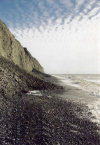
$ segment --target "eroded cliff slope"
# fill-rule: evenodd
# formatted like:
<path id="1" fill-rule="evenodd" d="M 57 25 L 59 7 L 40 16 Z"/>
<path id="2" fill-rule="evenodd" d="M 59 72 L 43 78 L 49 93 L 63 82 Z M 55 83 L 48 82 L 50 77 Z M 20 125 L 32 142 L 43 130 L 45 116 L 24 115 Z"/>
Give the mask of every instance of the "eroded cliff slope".
<path id="1" fill-rule="evenodd" d="M 5 97 L 10 99 L 11 98 L 17 94 L 17 95 L 22 93 L 26 93 L 30 90 L 41 90 L 56 89 L 57 87 L 57 86 L 50 82 L 46 82 L 46 81 L 39 78 L 40 77 L 35 77 L 35 76 L 29 73 L 28 73 L 23 69 L 22 69 L 16 65 L 12 62 L 2 57 L 0 57 L 0 94 Z"/>
<path id="2" fill-rule="evenodd" d="M 0 20 L 0 94 L 3 96 L 8 96 L 12 97 L 13 95 L 18 94 L 22 92 L 27 92 L 30 90 L 39 89 L 37 90 L 52 89 L 56 88 L 52 81 L 52 77 L 49 75 L 42 73 L 44 72 L 42 67 L 36 59 L 31 56 L 31 55 L 26 48 L 22 47 L 21 45 L 15 38 L 8 29 L 4 23 Z"/>
<path id="3" fill-rule="evenodd" d="M 21 68 L 27 70 L 25 71 L 30 72 L 34 69 L 39 70 L 37 71 L 43 72 L 43 68 L 42 67 L 37 60 L 33 57 L 31 55 L 26 48 L 22 47 L 21 45 L 15 38 L 11 33 L 5 24 L 0 20 L 0 56 L 2 56 L 7 59 L 13 62 Z"/>

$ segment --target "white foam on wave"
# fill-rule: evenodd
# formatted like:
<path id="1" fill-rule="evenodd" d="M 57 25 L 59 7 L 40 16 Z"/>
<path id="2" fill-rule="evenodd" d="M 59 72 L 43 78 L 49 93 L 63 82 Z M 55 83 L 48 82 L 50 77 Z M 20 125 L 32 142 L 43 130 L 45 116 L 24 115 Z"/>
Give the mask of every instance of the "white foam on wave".
<path id="1" fill-rule="evenodd" d="M 88 107 L 93 116 L 93 118 L 91 120 L 94 122 L 98 123 L 100 126 L 100 98 L 97 99 L 99 100 L 95 100 L 97 101 L 90 103 L 92 104 L 88 104 Z"/>
<path id="2" fill-rule="evenodd" d="M 79 84 L 82 90 L 83 90 L 90 93 L 92 95 L 96 97 L 100 97 L 100 85 L 95 82 L 93 82 L 86 80 L 82 79 L 84 80 L 79 80 Z"/>
<path id="3" fill-rule="evenodd" d="M 30 91 L 26 94 L 28 95 L 32 95 L 39 96 L 43 96 L 43 94 L 38 90 L 32 90 L 34 91 Z M 52 98 L 52 96 L 48 95 L 47 98 Z"/>
<path id="4" fill-rule="evenodd" d="M 96 80 L 88 79 L 88 81 L 93 82 L 99 84 L 100 84 L 100 80 Z"/>
<path id="5" fill-rule="evenodd" d="M 95 97 L 96 97 L 95 101 L 88 102 L 87 107 L 88 105 L 89 111 L 90 112 L 91 112 L 93 117 L 91 119 L 92 122 L 96 122 L 100 127 L 100 84 L 97 82 L 100 82 L 100 80 L 98 78 L 94 79 L 90 79 L 89 77 L 89 79 L 84 77 L 78 76 L 71 76 L 71 74 L 69 78 L 66 74 L 65 78 L 64 75 L 62 76 L 55 76 L 63 83 L 61 84 L 73 86 L 78 88 L 87 92 L 91 95 Z"/>
<path id="6" fill-rule="evenodd" d="M 34 91 L 30 91 L 26 94 L 31 95 L 42 96 L 41 92 L 38 90 L 32 90 Z"/>
<path id="7" fill-rule="evenodd" d="M 80 85 L 75 83 L 72 81 L 68 79 L 66 80 L 62 80 L 63 83 L 71 86 L 80 88 Z"/>
<path id="8" fill-rule="evenodd" d="M 73 86 L 76 87 L 78 87 L 79 89 L 80 85 L 75 83 L 72 79 L 69 79 L 69 77 L 56 75 L 52 75 L 57 78 L 61 81 L 62 84 Z"/>
<path id="9" fill-rule="evenodd" d="M 96 82 L 100 82 L 99 78 L 97 81 L 97 79 L 93 79 L 93 82 L 92 79 L 88 79 L 79 75 L 80 76 L 76 75 L 78 76 L 74 75 L 75 76 L 71 75 L 73 76 L 69 75 L 71 76 L 65 75 L 66 76 L 63 75 L 59 76 L 61 75 L 55 75 L 55 77 L 56 77 L 63 83 L 61 84 L 69 85 L 75 87 L 76 87 L 89 93 L 94 96 L 99 97 L 100 97 L 100 84 Z"/>

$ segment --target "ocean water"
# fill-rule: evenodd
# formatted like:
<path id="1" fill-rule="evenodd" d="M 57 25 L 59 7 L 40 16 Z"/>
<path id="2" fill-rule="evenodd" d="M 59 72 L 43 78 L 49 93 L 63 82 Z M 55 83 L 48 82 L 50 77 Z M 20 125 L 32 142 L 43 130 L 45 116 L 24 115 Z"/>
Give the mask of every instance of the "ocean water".
<path id="1" fill-rule="evenodd" d="M 63 86 L 63 84 L 73 86 L 79 89 L 83 90 L 87 92 L 95 98 L 94 100 L 96 101 L 92 101 L 88 102 L 87 106 L 88 106 L 89 109 L 93 116 L 94 117 L 90 120 L 97 123 L 98 123 L 100 127 L 100 75 L 96 74 L 98 75 L 73 75 L 63 74 L 61 75 L 55 75 L 53 76 L 57 77 L 61 82 Z"/>
<path id="2" fill-rule="evenodd" d="M 63 74 L 59 75 L 51 75 L 54 76 L 57 78 L 58 78 L 62 85 L 68 85 L 78 88 L 78 89 L 86 91 L 90 96 L 91 98 L 91 94 L 92 95 L 94 99 L 95 97 L 94 101 L 92 101 L 88 102 L 88 104 L 87 105 L 90 111 L 94 117 L 93 116 L 92 121 L 98 123 L 100 126 L 100 75 L 73 75 Z M 43 95 L 40 90 L 32 90 L 34 91 L 30 91 L 26 94 L 30 95 L 33 95 L 42 97 Z M 52 96 L 47 96 L 48 98 L 52 98 Z M 86 97 L 86 101 L 87 103 L 87 98 Z M 91 101 L 92 99 L 92 98 L 90 99 Z"/>
<path id="3" fill-rule="evenodd" d="M 56 76 L 59 80 L 60 78 L 61 82 L 67 85 L 73 86 L 83 90 L 90 93 L 92 95 L 100 98 L 100 75 L 96 74 L 98 75 L 84 75 L 86 74 L 82 75 L 74 75 L 62 74 L 60 75 L 53 75 Z"/>

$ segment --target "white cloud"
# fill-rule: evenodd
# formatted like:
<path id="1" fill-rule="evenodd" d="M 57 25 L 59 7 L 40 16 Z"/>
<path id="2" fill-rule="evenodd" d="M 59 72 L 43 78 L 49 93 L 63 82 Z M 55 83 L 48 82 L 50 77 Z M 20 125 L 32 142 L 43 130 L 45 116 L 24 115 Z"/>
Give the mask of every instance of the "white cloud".
<path id="1" fill-rule="evenodd" d="M 86 1 L 84 0 L 76 0 L 76 4 L 77 2 L 76 6 L 78 7 L 84 3 Z"/>
<path id="2" fill-rule="evenodd" d="M 79 7 L 83 4 L 85 0 L 79 0 L 75 1 L 77 2 L 75 9 L 69 16 L 65 21 L 63 25 L 61 25 L 61 23 L 63 18 L 63 16 L 65 20 L 65 15 L 61 15 L 62 8 L 53 0 L 47 0 L 48 3 L 52 6 L 51 11 L 55 8 L 55 12 L 54 13 L 51 17 L 47 19 L 47 23 L 45 23 L 44 19 L 49 16 L 49 13 L 44 6 L 42 1 L 40 1 L 38 5 L 43 13 L 42 18 L 39 18 L 39 15 L 37 11 L 33 11 L 33 9 L 30 4 L 31 11 L 32 13 L 30 15 L 25 13 L 25 17 L 32 19 L 31 23 L 29 20 L 29 25 L 25 26 L 22 28 L 11 28 L 12 33 L 16 36 L 17 39 L 21 42 L 23 46 L 28 48 L 28 49 L 32 54 L 32 55 L 38 59 L 43 66 L 46 72 L 49 73 L 100 73 L 100 40 L 100 24 L 99 20 L 100 16 L 99 12 L 97 16 L 97 10 L 98 12 L 99 10 L 98 6 L 91 10 L 93 4 L 95 0 L 89 0 L 89 2 L 84 8 L 84 10 L 79 12 Z M 73 4 L 70 0 L 60 0 L 61 3 L 70 8 L 71 8 Z M 38 30 L 34 24 L 33 26 L 33 21 L 37 26 L 39 22 L 39 19 L 41 20 L 41 24 Z M 24 15 L 23 11 L 19 8 L 21 15 Z M 94 17 L 90 20 L 87 19 L 94 15 L 96 15 L 95 17 Z M 82 16 L 82 20 L 80 22 L 79 20 Z M 56 20 L 54 15 L 56 15 L 57 16 Z M 69 23 L 72 18 L 72 21 L 69 25 Z M 53 23 L 54 19 L 56 21 Z M 19 6 L 17 3 L 17 7 Z M 31 18 L 34 17 L 34 19 Z"/>
<path id="3" fill-rule="evenodd" d="M 70 9 L 73 5 L 74 4 L 70 1 L 72 0 L 60 0 L 60 2 L 64 4 L 66 7 Z"/>
<path id="4" fill-rule="evenodd" d="M 43 1 L 39 1 L 38 5 L 40 9 L 40 10 L 44 11 L 46 8 L 43 3 Z"/>
<path id="5" fill-rule="evenodd" d="M 85 18 L 80 22 L 75 19 L 71 24 L 67 24 L 67 19 L 63 26 L 63 30 L 61 25 L 59 25 L 60 23 L 60 18 L 57 22 L 57 26 L 56 24 L 54 25 L 50 22 L 49 21 L 50 25 L 46 26 L 44 30 L 42 26 L 41 27 L 41 31 L 38 31 L 35 27 L 29 28 L 24 28 L 24 30 L 20 29 L 21 30 L 12 30 L 16 37 L 22 44 L 23 46 L 27 47 L 30 52 L 31 52 L 33 56 L 37 58 L 43 66 L 46 72 L 49 73 L 100 73 L 100 28 L 100 24 L 99 20 L 94 19 L 96 20 L 87 21 L 87 17 L 83 17 Z"/>
<path id="6" fill-rule="evenodd" d="M 80 0 L 82 1 L 77 1 L 76 7 L 73 13 L 72 14 L 71 21 L 73 21 L 75 19 L 79 18 L 79 20 L 83 20 L 85 17 L 85 20 L 87 16 L 87 20 L 91 18 L 96 18 L 97 16 L 100 12 L 100 7 L 98 6 L 100 2 L 100 1 L 90 0 L 86 2 L 84 1 L 86 0 Z M 80 9 L 81 6 L 82 9 Z"/>

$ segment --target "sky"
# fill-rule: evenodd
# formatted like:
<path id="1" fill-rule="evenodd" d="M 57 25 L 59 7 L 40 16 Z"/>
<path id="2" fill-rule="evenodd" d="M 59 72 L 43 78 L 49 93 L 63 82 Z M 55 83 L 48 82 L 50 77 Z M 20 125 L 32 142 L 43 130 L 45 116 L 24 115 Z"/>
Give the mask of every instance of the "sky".
<path id="1" fill-rule="evenodd" d="M 100 73 L 100 0 L 0 0 L 0 19 L 7 25 L 10 30 L 20 42 L 22 46 L 27 48 L 32 55 L 38 60 L 43 67 L 46 73 L 55 74 L 93 74 Z"/>

